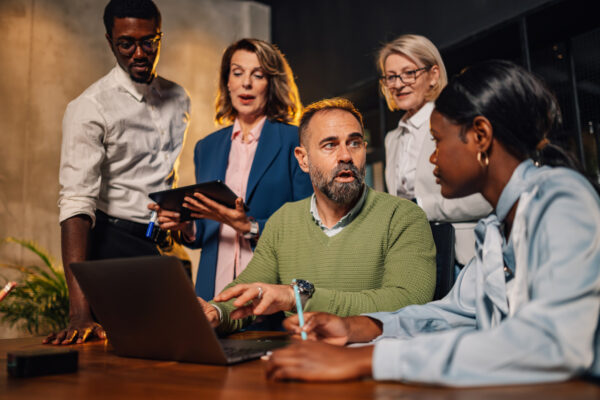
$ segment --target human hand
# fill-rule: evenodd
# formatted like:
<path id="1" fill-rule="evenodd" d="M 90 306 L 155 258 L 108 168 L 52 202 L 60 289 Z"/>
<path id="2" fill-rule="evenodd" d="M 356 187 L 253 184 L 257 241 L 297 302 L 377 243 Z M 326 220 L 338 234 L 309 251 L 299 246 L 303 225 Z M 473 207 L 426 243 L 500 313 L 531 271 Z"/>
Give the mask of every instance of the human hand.
<path id="1" fill-rule="evenodd" d="M 250 284 L 239 284 L 225 290 L 215 297 L 213 301 L 221 302 L 236 298 L 233 304 L 236 308 L 229 316 L 233 319 L 241 319 L 251 315 L 266 315 L 275 313 L 279 311 L 289 311 L 293 309 L 295 305 L 295 297 L 292 287 L 288 285 L 276 285 L 257 282 Z"/>
<path id="2" fill-rule="evenodd" d="M 291 345 L 285 348 L 274 351 L 269 358 L 265 367 L 267 378 L 273 380 L 284 380 L 293 379 L 305 381 L 338 381 L 355 379 L 372 374 L 372 360 L 373 346 L 350 348 L 336 346 L 322 342 L 308 341 L 303 341 Z"/>
<path id="3" fill-rule="evenodd" d="M 342 346 L 349 342 L 349 329 L 345 319 L 332 314 L 321 312 L 308 312 L 304 314 L 305 323 L 302 329 L 299 326 L 299 322 L 298 315 L 293 315 L 283 321 L 283 326 L 287 331 L 292 332 L 294 337 L 299 339 L 302 331 L 307 332 L 307 338 L 313 340 L 322 341 L 330 344 Z"/>
<path id="4" fill-rule="evenodd" d="M 207 302 L 203 299 L 201 297 L 197 297 L 198 300 L 202 308 L 205 315 L 211 326 L 211 327 L 216 328 L 220 323 L 219 313 L 215 307 L 215 306 Z"/>
<path id="5" fill-rule="evenodd" d="M 251 231 L 251 223 L 245 212 L 243 199 L 240 197 L 237 198 L 233 209 L 223 205 L 209 198 L 198 192 L 196 192 L 193 197 L 185 196 L 183 206 L 191 210 L 191 216 L 195 218 L 207 218 L 230 226 L 240 233 L 244 234 Z"/>
<path id="6" fill-rule="evenodd" d="M 157 221 L 161 229 L 175 231 L 181 231 L 190 242 L 195 236 L 195 227 L 192 221 L 180 221 L 181 216 L 178 212 L 162 209 L 157 203 L 151 203 L 146 207 L 153 211 L 157 212 Z"/>
<path id="7" fill-rule="evenodd" d="M 91 317 L 79 318 L 72 318 L 67 328 L 57 333 L 52 333 L 45 338 L 42 342 L 44 344 L 65 345 L 78 344 L 93 340 L 102 340 L 106 338 L 105 332 L 101 326 L 93 320 Z"/>

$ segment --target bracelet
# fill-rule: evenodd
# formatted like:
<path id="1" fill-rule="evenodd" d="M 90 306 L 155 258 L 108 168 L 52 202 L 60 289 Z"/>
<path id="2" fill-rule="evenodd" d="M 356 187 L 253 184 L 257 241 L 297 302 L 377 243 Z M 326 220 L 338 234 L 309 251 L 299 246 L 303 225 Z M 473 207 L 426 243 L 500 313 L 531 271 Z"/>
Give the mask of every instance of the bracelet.
<path id="1" fill-rule="evenodd" d="M 213 304 L 210 304 L 217 310 L 219 317 L 219 323 L 222 323 L 223 321 L 223 313 L 221 309 L 217 305 Z"/>

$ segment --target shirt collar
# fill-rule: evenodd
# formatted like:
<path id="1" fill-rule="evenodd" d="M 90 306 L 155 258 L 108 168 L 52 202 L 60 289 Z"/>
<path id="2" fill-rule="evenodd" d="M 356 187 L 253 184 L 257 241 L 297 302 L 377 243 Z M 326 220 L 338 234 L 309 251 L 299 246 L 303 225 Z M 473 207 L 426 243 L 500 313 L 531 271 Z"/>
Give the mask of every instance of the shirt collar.
<path id="1" fill-rule="evenodd" d="M 117 64 L 113 70 L 115 79 L 119 85 L 125 89 L 129 93 L 139 102 L 143 101 L 146 98 L 152 93 L 158 95 L 160 98 L 160 86 L 156 75 L 150 84 L 137 83 L 132 80 L 126 71 Z"/>
<path id="2" fill-rule="evenodd" d="M 263 116 L 259 122 L 250 130 L 247 143 L 252 143 L 258 140 L 262 131 L 264 125 L 266 121 L 266 116 Z M 240 133 L 241 135 L 241 125 L 237 117 L 234 122 L 231 138 L 232 142 L 237 136 L 241 138 Z"/>
<path id="3" fill-rule="evenodd" d="M 360 212 L 365 202 L 368 190 L 368 186 L 363 185 L 362 193 L 358 201 L 353 208 L 336 223 L 332 228 L 328 228 L 323 224 L 322 220 L 319 215 L 316 203 L 316 198 L 314 192 L 311 197 L 311 201 L 310 212 L 314 220 L 321 229 L 325 231 L 344 227 L 350 224 L 356 217 Z"/>
<path id="4" fill-rule="evenodd" d="M 512 207 L 519 198 L 528 188 L 535 179 L 536 172 L 547 167 L 537 168 L 531 159 L 527 159 L 519 164 L 514 171 L 509 181 L 502 191 L 496 207 L 496 214 L 499 221 L 504 221 Z"/>
<path id="5" fill-rule="evenodd" d="M 418 129 L 425 123 L 429 121 L 432 112 L 434 108 L 434 102 L 427 102 L 413 115 L 409 118 L 405 120 L 401 118 L 398 125 L 400 127 L 404 127 Z"/>

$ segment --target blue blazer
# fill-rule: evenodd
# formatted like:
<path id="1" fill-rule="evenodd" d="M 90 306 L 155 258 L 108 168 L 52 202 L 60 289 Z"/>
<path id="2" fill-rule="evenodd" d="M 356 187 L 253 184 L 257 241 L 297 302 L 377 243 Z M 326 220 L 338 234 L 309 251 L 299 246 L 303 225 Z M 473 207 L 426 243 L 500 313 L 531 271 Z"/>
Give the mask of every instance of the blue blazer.
<path id="1" fill-rule="evenodd" d="M 245 203 L 249 208 L 248 215 L 254 217 L 259 224 L 261 233 L 268 218 L 286 202 L 299 200 L 310 196 L 313 191 L 309 176 L 301 170 L 294 155 L 294 149 L 298 144 L 298 127 L 278 122 L 266 120 L 260 136 L 248 180 Z M 194 156 L 196 179 L 198 183 L 215 180 L 225 181 L 226 170 L 231 146 L 232 125 L 207 136 L 196 144 Z M 196 241 L 189 247 L 202 248 L 196 283 L 196 294 L 206 300 L 214 298 L 218 246 L 219 223 L 208 219 L 196 220 Z"/>

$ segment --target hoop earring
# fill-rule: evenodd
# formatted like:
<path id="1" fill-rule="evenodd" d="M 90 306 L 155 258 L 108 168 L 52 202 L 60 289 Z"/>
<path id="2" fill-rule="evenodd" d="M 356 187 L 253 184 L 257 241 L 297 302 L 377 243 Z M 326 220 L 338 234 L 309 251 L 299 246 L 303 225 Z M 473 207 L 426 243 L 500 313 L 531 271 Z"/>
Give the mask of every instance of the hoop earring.
<path id="1" fill-rule="evenodd" d="M 485 169 L 486 168 L 489 166 L 489 158 L 486 152 L 483 152 L 481 151 L 477 153 L 477 160 L 481 166 L 481 167 Z"/>

